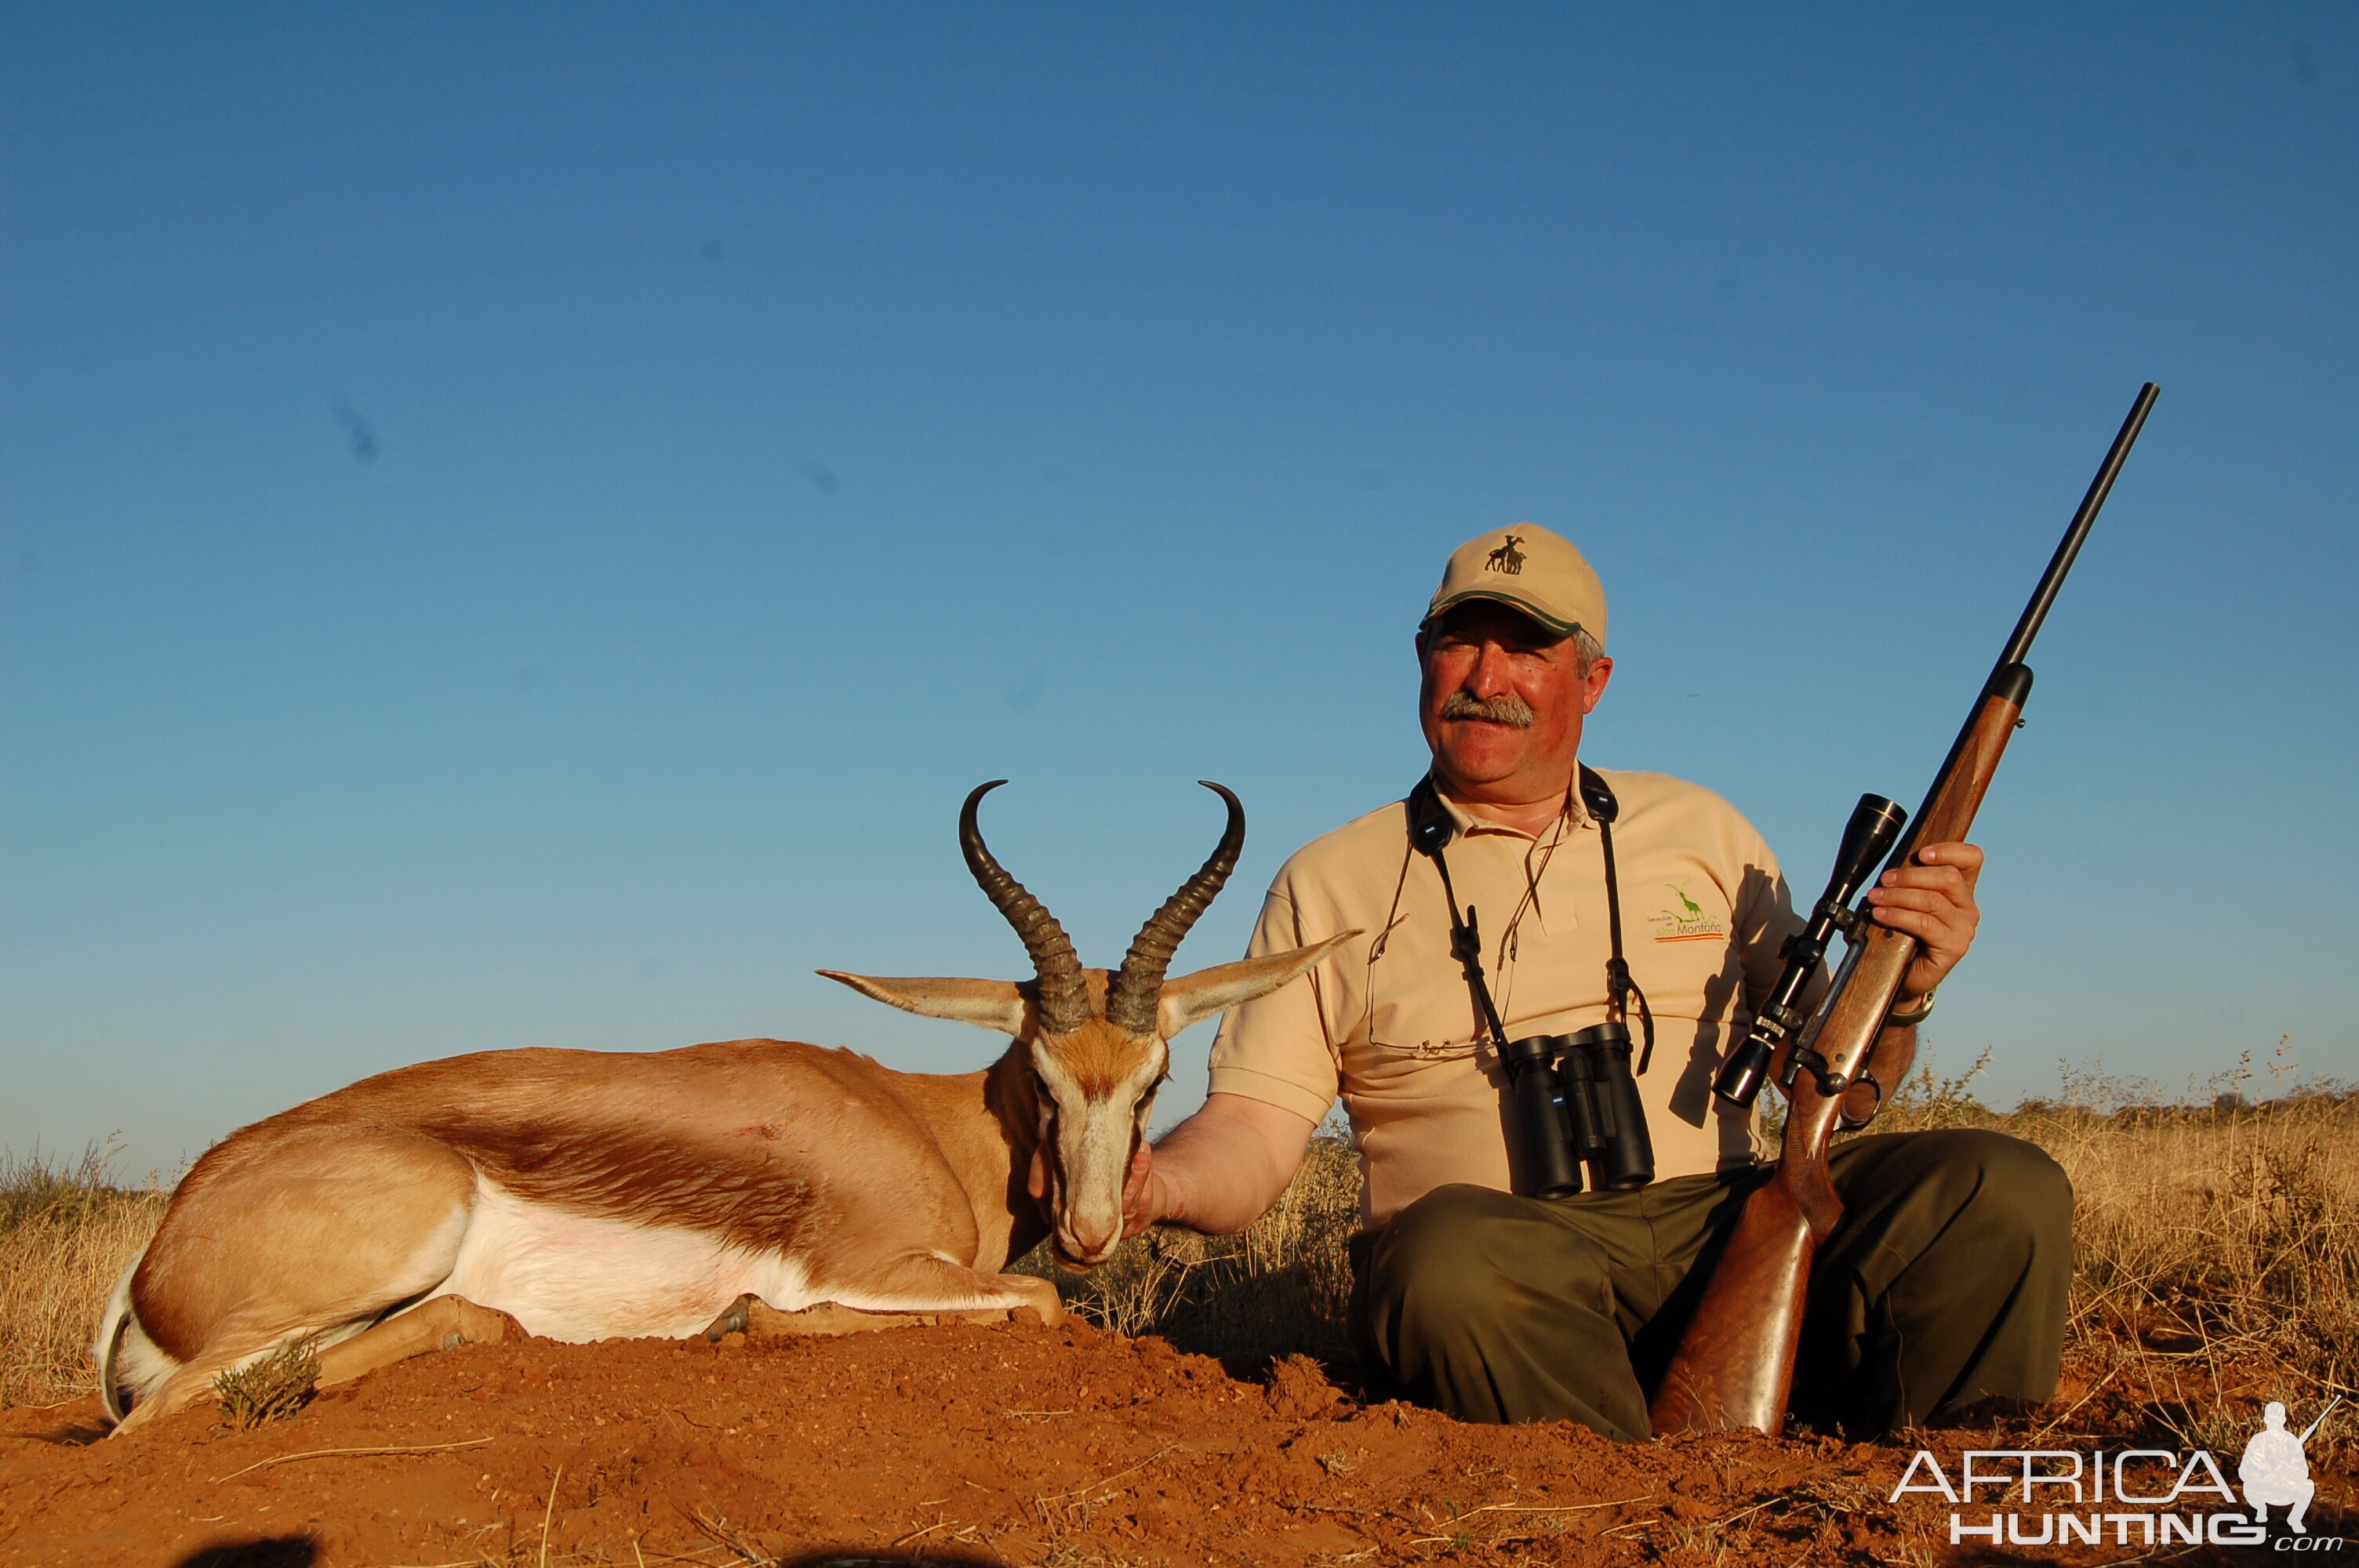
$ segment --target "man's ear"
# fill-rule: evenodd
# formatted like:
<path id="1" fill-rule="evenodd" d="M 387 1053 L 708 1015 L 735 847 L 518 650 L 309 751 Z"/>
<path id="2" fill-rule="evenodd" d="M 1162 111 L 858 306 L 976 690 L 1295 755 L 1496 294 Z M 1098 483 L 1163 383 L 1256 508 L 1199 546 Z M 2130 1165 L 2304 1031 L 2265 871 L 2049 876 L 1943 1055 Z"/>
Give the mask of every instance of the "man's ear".
<path id="1" fill-rule="evenodd" d="M 1028 1004 L 1016 982 L 964 978 L 879 978 L 821 969 L 815 972 L 844 984 L 872 999 L 919 1014 L 971 1023 L 1017 1037 L 1023 1033 Z"/>
<path id="2" fill-rule="evenodd" d="M 1158 1005 L 1158 1029 L 1166 1041 L 1204 1018 L 1272 991 L 1299 977 L 1333 948 L 1363 933 L 1354 929 L 1296 950 L 1221 965 L 1164 982 Z"/>
<path id="3" fill-rule="evenodd" d="M 1601 654 L 1593 663 L 1584 681 L 1584 717 L 1593 710 L 1604 693 L 1613 670 L 1613 662 L 1610 656 Z"/>

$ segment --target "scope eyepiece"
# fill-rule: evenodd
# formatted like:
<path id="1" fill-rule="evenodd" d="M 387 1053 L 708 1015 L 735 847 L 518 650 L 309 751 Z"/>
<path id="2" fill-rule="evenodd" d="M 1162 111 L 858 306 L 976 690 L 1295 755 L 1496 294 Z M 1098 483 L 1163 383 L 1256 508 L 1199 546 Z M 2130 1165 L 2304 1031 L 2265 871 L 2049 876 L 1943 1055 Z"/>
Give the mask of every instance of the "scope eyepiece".
<path id="1" fill-rule="evenodd" d="M 1714 1090 L 1719 1097 L 1741 1107 L 1751 1108 L 1766 1084 L 1774 1049 L 1756 1034 L 1750 1034 L 1724 1062 L 1715 1080 Z"/>

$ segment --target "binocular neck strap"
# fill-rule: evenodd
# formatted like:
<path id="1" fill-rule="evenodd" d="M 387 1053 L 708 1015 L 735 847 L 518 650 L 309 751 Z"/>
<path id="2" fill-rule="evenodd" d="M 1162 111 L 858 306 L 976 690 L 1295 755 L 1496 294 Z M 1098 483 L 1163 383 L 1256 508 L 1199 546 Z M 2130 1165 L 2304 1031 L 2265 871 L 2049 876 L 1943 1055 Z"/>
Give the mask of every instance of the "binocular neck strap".
<path id="1" fill-rule="evenodd" d="M 1464 906 L 1462 918 L 1442 849 L 1455 827 L 1429 774 L 1413 788 L 1407 801 L 1411 845 L 1432 860 L 1442 882 L 1451 925 L 1451 952 L 1458 960 L 1479 1015 L 1478 1022 L 1488 1030 L 1494 1048 L 1503 1052 L 1508 1041 L 1483 970 L 1476 910 L 1471 904 Z"/>
<path id="2" fill-rule="evenodd" d="M 1505 1048 L 1508 1039 L 1483 971 L 1477 913 L 1472 905 L 1460 906 L 1443 850 L 1455 827 L 1429 773 L 1412 789 L 1407 802 L 1411 846 L 1432 860 L 1442 882 L 1450 917 L 1452 955 L 1458 958 L 1483 1025 L 1488 1030 L 1495 1048 Z M 1634 998 L 1640 1021 L 1643 1044 L 1636 1070 L 1642 1074 L 1651 1059 L 1655 1028 L 1647 1000 L 1634 979 L 1624 954 L 1612 827 L 1619 805 L 1603 780 L 1583 764 L 1579 770 L 1578 784 L 1585 808 L 1599 826 L 1606 896 L 1610 953 L 1607 968 L 1609 1015 L 1614 1022 L 1626 1022 Z"/>
<path id="3" fill-rule="evenodd" d="M 1654 1024 L 1647 1000 L 1633 977 L 1624 953 L 1612 827 L 1618 814 L 1618 803 L 1607 784 L 1584 763 L 1579 766 L 1578 780 L 1584 806 L 1599 827 L 1608 917 L 1610 950 L 1607 971 L 1610 1014 L 1614 1022 L 1627 1023 L 1630 1000 L 1635 998 L 1641 1024 L 1643 1046 L 1636 1070 L 1642 1074 L 1650 1061 L 1654 1038 Z"/>

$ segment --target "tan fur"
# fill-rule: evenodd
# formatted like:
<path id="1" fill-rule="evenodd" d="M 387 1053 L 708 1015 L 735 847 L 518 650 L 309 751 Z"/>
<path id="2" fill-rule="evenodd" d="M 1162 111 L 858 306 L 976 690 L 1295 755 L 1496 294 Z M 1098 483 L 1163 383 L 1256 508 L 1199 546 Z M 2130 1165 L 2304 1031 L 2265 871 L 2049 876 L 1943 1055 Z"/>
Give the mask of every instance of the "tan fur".
<path id="1" fill-rule="evenodd" d="M 778 1312 L 752 1298 L 745 1302 L 744 1316 L 729 1325 L 729 1331 L 745 1333 L 751 1338 L 831 1336 L 908 1326 L 930 1326 L 945 1323 L 991 1324 L 1016 1321 L 1038 1324 L 1055 1321 L 1061 1312 L 1055 1301 L 1055 1288 L 1045 1281 L 1035 1281 L 1046 1293 L 1046 1303 L 1002 1311 L 929 1314 L 902 1314 L 853 1311 L 831 1303 L 792 1313 Z"/>
<path id="2" fill-rule="evenodd" d="M 132 1320 L 177 1368 L 123 1422 L 129 1430 L 203 1393 L 217 1374 L 307 1333 L 331 1345 L 367 1330 L 379 1314 L 433 1290 L 447 1274 L 481 1177 L 521 1198 L 569 1212 L 712 1234 L 743 1248 L 793 1255 L 821 1293 L 902 1293 L 910 1307 L 980 1295 L 1036 1305 L 1030 1281 L 1010 1292 L 998 1272 L 1044 1228 L 1021 1187 L 1034 1137 L 1029 1085 L 1013 1059 L 984 1072 L 946 1076 L 899 1074 L 851 1052 L 776 1041 L 743 1041 L 642 1055 L 534 1049 L 457 1057 L 384 1073 L 241 1130 L 208 1152 L 186 1177 L 131 1281 Z"/>
<path id="3" fill-rule="evenodd" d="M 451 1282 L 521 1215 L 618 1241 L 634 1260 L 694 1253 L 722 1276 L 749 1268 L 783 1281 L 796 1309 L 833 1301 L 874 1315 L 1028 1310 L 1052 1321 L 1060 1309 L 1046 1282 L 1002 1271 L 1054 1225 L 1060 1249 L 1080 1264 L 1099 1261 L 1119 1239 L 1121 1181 L 1169 1056 L 1163 1039 L 1119 1031 L 1103 1019 L 1105 975 L 1089 972 L 1093 1016 L 1071 1034 L 1041 1038 L 1027 985 L 971 979 L 834 977 L 893 1005 L 1010 1031 L 1010 1049 L 987 1071 L 952 1076 L 901 1074 L 850 1051 L 758 1039 L 642 1054 L 518 1049 L 431 1061 L 374 1076 L 240 1130 L 204 1154 L 180 1185 L 129 1283 L 127 1334 L 145 1336 L 141 1396 L 117 1429 L 127 1432 L 205 1394 L 215 1377 L 305 1335 L 318 1336 L 325 1375 L 346 1378 L 439 1345 L 522 1333 L 523 1300 L 462 1300 Z M 1189 1021 L 1294 979 L 1332 944 L 1169 981 L 1162 1020 Z M 585 1294 L 604 1313 L 595 1247 L 551 1266 L 537 1252 L 515 1266 L 559 1278 L 577 1319 Z M 706 1322 L 738 1294 L 680 1298 L 642 1274 L 627 1278 L 644 1314 L 651 1287 L 662 1311 Z M 1038 1155 L 1048 1189 L 1037 1205 L 1027 1189 Z M 503 1280 L 497 1255 L 473 1264 L 482 1278 Z"/>
<path id="4" fill-rule="evenodd" d="M 482 1308 L 457 1297 L 440 1297 L 423 1303 L 420 1307 L 381 1324 L 319 1355 L 317 1385 L 323 1388 L 348 1382 L 387 1365 L 422 1354 L 471 1343 L 500 1343 L 525 1337 L 524 1331 L 509 1314 Z"/>

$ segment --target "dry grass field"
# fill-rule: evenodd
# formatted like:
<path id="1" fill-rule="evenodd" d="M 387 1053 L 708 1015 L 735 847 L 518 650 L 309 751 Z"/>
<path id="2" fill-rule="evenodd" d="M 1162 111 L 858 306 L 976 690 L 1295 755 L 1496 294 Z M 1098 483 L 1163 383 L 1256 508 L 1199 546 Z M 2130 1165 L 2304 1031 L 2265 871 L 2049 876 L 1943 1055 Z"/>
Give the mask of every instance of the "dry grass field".
<path id="1" fill-rule="evenodd" d="M 2102 1410 L 2114 1422 L 2126 1412 L 2191 1444 L 2234 1451 L 2253 1427 L 2256 1403 L 2285 1388 L 2310 1404 L 2359 1387 L 2359 1096 L 2338 1087 L 2250 1100 L 2249 1062 L 2184 1103 L 2169 1104 L 2090 1075 L 2067 1075 L 2065 1094 L 2000 1113 L 1971 1097 L 1972 1073 L 1947 1081 L 1922 1071 L 1877 1123 L 1877 1130 L 1972 1124 L 2010 1132 L 2046 1147 L 2069 1171 L 2079 1196 L 2078 1246 L 2066 1396 L 2041 1428 L 2065 1433 Z M 1355 1156 L 1342 1137 L 1323 1133 L 1282 1204 L 1248 1230 L 1226 1238 L 1153 1232 L 1087 1278 L 1056 1275 L 1075 1307 L 1097 1325 L 1130 1335 L 1160 1334 L 1182 1349 L 1252 1365 L 1301 1351 L 1335 1366 L 1347 1355 L 1340 1324 L 1350 1279 L 1344 1247 L 1355 1212 Z M 110 1186 L 101 1156 L 61 1164 L 18 1159 L 0 1165 L 0 1405 L 45 1405 L 86 1393 L 94 1384 L 83 1348 L 107 1289 L 158 1221 L 164 1194 Z M 2359 1450 L 2340 1421 L 2313 1440 L 2312 1457 L 2346 1468 Z"/>
<path id="2" fill-rule="evenodd" d="M 2066 1364 L 2085 1386 L 2083 1402 L 2128 1390 L 2151 1425 L 2193 1446 L 2235 1452 L 2256 1424 L 2257 1406 L 2269 1398 L 2300 1398 L 2310 1410 L 2359 1386 L 2359 1091 L 2333 1082 L 2254 1101 L 2251 1054 L 2234 1069 L 2176 1103 L 2164 1103 L 2147 1086 L 2067 1069 L 2062 1096 L 1999 1113 L 1977 1104 L 1966 1091 L 1973 1074 L 1945 1081 L 1921 1072 L 1877 1130 L 1947 1125 L 1989 1126 L 2040 1144 L 2065 1167 L 2075 1187 L 2077 1261 Z M 2334 1422 L 2310 1446 L 2310 1458 L 2347 1469 L 2359 1455 L 2359 1422 Z M 2272 1078 L 2292 1075 L 2281 1041 Z M 2049 1426 L 2070 1421 L 2069 1409 L 2048 1419 Z"/>
<path id="3" fill-rule="evenodd" d="M 156 1187 L 126 1191 L 109 1184 L 107 1157 L 94 1150 L 77 1160 L 56 1164 L 36 1158 L 0 1158 L 0 1408 L 60 1402 L 89 1391 L 96 1385 L 86 1350 L 100 1309 L 120 1271 L 145 1244 L 163 1214 L 167 1194 Z"/>

